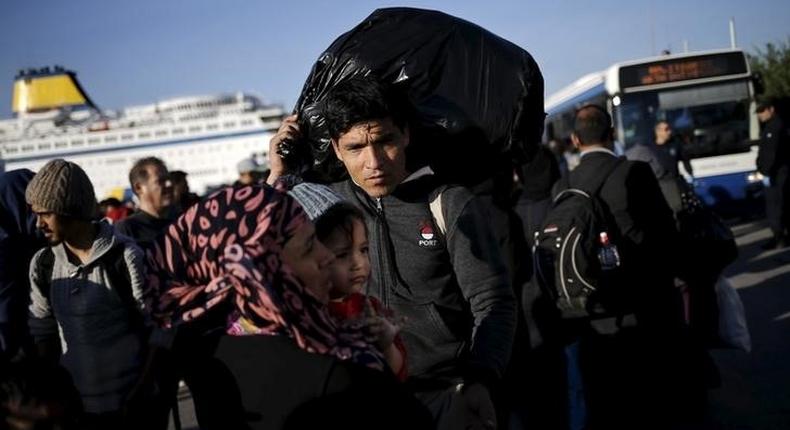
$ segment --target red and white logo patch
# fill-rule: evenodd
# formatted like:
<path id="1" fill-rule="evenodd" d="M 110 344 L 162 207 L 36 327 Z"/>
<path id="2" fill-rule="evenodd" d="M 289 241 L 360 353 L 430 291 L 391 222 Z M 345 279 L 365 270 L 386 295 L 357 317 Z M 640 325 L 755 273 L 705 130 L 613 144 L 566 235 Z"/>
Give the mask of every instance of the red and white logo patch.
<path id="1" fill-rule="evenodd" d="M 420 223 L 419 230 L 419 234 L 421 239 L 418 242 L 419 245 L 425 247 L 431 247 L 436 246 L 438 242 L 435 238 L 434 225 L 429 221 L 424 221 Z"/>
<path id="2" fill-rule="evenodd" d="M 433 239 L 434 237 L 433 227 L 429 225 L 424 225 L 420 230 L 420 234 L 423 239 L 428 240 Z"/>

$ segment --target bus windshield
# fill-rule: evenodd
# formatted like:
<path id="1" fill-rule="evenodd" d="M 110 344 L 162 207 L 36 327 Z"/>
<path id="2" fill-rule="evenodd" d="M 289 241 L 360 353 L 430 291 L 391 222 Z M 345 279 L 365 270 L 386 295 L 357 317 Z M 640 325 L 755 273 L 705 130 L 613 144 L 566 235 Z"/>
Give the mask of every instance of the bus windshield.
<path id="1" fill-rule="evenodd" d="M 621 132 L 619 138 L 627 149 L 637 143 L 649 143 L 654 141 L 654 126 L 659 121 L 667 121 L 672 129 L 674 138 L 682 140 L 684 152 L 691 158 L 698 158 L 750 151 L 749 130 L 749 89 L 746 81 L 734 82 L 704 85 L 674 89 L 638 92 L 622 95 L 621 104 L 615 110 Z"/>

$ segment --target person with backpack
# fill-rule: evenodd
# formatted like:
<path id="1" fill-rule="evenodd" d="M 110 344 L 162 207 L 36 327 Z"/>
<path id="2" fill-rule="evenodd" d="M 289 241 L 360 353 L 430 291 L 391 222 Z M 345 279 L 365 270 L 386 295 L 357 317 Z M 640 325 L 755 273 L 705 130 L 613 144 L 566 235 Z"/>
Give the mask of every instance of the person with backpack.
<path id="1" fill-rule="evenodd" d="M 536 243 L 536 274 L 556 302 L 566 344 L 570 381 L 577 370 L 581 374 L 574 381 L 582 383 L 584 403 L 571 418 L 572 428 L 650 428 L 685 419 L 691 390 L 692 378 L 687 378 L 690 366 L 680 295 L 674 284 L 676 274 L 677 236 L 672 215 L 649 165 L 643 162 L 622 160 L 613 153 L 613 131 L 609 114 L 601 106 L 587 105 L 576 111 L 572 141 L 581 154 L 580 164 L 557 184 L 553 206 L 546 218 Z"/>
<path id="2" fill-rule="evenodd" d="M 407 317 L 402 332 L 409 356 L 407 385 L 432 412 L 438 428 L 497 427 L 491 391 L 501 377 L 510 358 L 516 319 L 516 306 L 507 269 L 490 223 L 489 208 L 465 188 L 443 184 L 428 167 L 408 159 L 406 150 L 410 143 L 408 118 L 409 106 L 403 95 L 371 78 L 348 78 L 331 89 L 321 103 L 335 154 L 351 178 L 331 186 L 363 211 L 369 233 L 371 266 L 370 293 L 397 314 Z M 301 135 L 296 116 L 287 117 L 270 143 L 270 185 L 289 171 L 278 151 L 284 140 L 296 141 Z"/>
<path id="3" fill-rule="evenodd" d="M 30 265 L 30 310 L 29 326 L 39 351 L 45 357 L 59 357 L 60 364 L 67 370 L 80 394 L 84 411 L 80 425 L 83 429 L 128 428 L 145 428 L 146 402 L 154 392 L 144 373 L 147 337 L 142 315 L 143 271 L 143 253 L 131 240 L 116 234 L 112 226 L 103 222 L 95 222 L 97 206 L 93 187 L 85 172 L 76 164 L 59 158 L 47 163 L 30 181 L 25 194 L 26 200 L 37 217 L 36 226 L 43 234 L 49 245 L 35 254 Z"/>

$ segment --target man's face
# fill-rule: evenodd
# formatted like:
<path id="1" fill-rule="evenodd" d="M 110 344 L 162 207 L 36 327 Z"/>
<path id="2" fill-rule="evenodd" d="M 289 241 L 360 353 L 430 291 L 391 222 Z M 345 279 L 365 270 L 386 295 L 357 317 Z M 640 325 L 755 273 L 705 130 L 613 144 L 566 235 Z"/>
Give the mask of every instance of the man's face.
<path id="1" fill-rule="evenodd" d="M 148 179 L 135 185 L 135 190 L 141 202 L 145 202 L 150 208 L 159 213 L 171 205 L 173 201 L 173 192 L 172 187 L 167 170 L 161 166 L 153 165 L 149 165 L 145 167 L 148 174 Z"/>
<path id="2" fill-rule="evenodd" d="M 757 113 L 758 118 L 761 123 L 764 123 L 768 121 L 772 118 L 774 112 L 774 108 L 772 107 L 768 107 Z"/>
<path id="3" fill-rule="evenodd" d="M 408 129 L 402 130 L 395 125 L 390 118 L 380 120 L 373 120 L 357 124 L 333 142 L 333 147 L 338 158 L 344 165 L 352 179 L 357 184 L 370 196 L 376 198 L 390 194 L 407 176 L 405 148 L 409 145 Z"/>
<path id="4" fill-rule="evenodd" d="M 657 125 L 655 129 L 656 139 L 656 143 L 660 145 L 666 143 L 671 137 L 672 132 L 671 128 L 668 123 L 662 122 Z"/>
<path id="5" fill-rule="evenodd" d="M 305 222 L 284 245 L 281 255 L 282 261 L 291 269 L 293 273 L 307 290 L 324 303 L 328 303 L 330 291 L 332 287 L 330 266 L 334 261 L 334 254 L 316 238 L 314 226 L 311 222 Z"/>
<path id="6" fill-rule="evenodd" d="M 262 177 L 262 172 L 250 171 L 246 172 L 240 173 L 239 178 L 239 182 L 244 185 L 248 185 L 255 184 L 260 182 Z"/>
<path id="7" fill-rule="evenodd" d="M 62 242 L 65 238 L 65 231 L 67 228 L 65 220 L 60 216 L 43 208 L 34 205 L 31 209 L 36 216 L 36 226 L 43 234 L 48 243 L 53 246 Z"/>

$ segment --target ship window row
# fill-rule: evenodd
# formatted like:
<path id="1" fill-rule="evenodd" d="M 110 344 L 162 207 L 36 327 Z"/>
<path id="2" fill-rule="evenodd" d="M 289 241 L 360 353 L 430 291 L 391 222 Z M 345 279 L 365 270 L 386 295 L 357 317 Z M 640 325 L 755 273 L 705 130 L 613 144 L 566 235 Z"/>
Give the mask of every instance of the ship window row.
<path id="1" fill-rule="evenodd" d="M 208 169 L 200 169 L 190 170 L 189 175 L 192 176 L 201 176 L 214 175 L 218 173 L 219 173 L 219 169 L 215 168 L 210 168 Z"/>
<path id="2" fill-rule="evenodd" d="M 99 144 L 103 141 L 106 143 L 115 143 L 119 140 L 119 135 L 108 135 L 101 137 L 92 137 L 87 139 L 88 145 L 95 145 Z M 83 139 L 75 139 L 68 141 L 57 141 L 53 143 L 56 148 L 66 148 L 70 142 L 72 147 L 82 146 L 87 142 Z M 52 143 L 48 142 L 42 142 L 35 146 L 31 145 L 24 145 L 20 148 L 22 152 L 28 152 L 34 149 L 43 150 L 48 150 L 52 148 Z M 153 134 L 157 137 L 167 136 L 169 132 L 175 135 L 185 134 L 186 130 L 182 127 L 178 127 L 171 130 L 163 129 L 156 130 Z M 137 133 L 137 139 L 147 139 L 152 136 L 151 132 L 147 131 Z M 217 123 L 210 123 L 205 126 L 206 130 L 211 131 L 219 129 L 220 125 Z M 222 124 L 222 128 L 233 128 L 239 124 L 234 121 L 230 121 Z M 128 141 L 134 139 L 134 134 L 127 134 L 120 135 L 121 141 Z M 203 131 L 203 126 L 192 126 L 187 130 L 192 133 Z M 240 126 L 248 126 L 254 124 L 253 120 L 247 119 L 240 122 Z M 10 153 L 17 152 L 18 148 L 8 145 L 5 150 Z"/>

